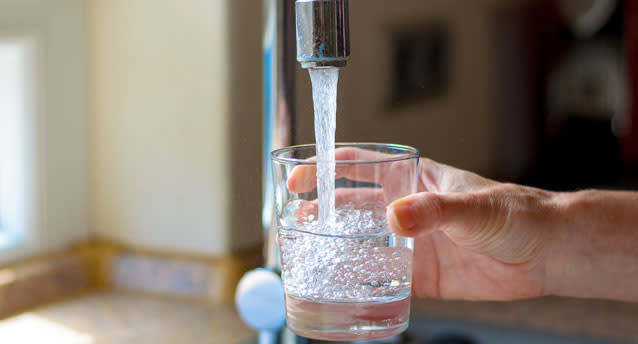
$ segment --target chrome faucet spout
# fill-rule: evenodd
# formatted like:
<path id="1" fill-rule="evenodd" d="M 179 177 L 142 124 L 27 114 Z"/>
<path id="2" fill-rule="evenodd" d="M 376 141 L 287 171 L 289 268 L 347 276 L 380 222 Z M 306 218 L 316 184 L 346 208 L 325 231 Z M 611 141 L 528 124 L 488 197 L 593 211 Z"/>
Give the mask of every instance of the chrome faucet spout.
<path id="1" fill-rule="evenodd" d="M 349 9 L 348 0 L 296 0 L 296 21 L 297 59 L 303 68 L 345 67 L 350 54 L 349 23 Z"/>

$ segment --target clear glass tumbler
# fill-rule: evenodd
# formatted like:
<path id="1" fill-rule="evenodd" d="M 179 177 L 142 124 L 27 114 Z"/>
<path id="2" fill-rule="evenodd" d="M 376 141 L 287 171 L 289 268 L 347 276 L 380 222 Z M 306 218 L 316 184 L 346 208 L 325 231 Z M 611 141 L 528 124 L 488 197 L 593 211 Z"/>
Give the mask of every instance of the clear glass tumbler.
<path id="1" fill-rule="evenodd" d="M 355 341 L 389 337 L 401 333 L 408 327 L 412 273 L 413 239 L 398 236 L 391 231 L 386 220 L 386 206 L 394 200 L 416 192 L 419 151 L 411 147 L 391 144 L 364 143 L 336 144 L 335 191 L 335 211 L 331 221 L 320 221 L 318 210 L 315 145 L 304 145 L 285 148 L 272 152 L 279 245 L 286 304 L 287 327 L 300 336 L 322 340 Z"/>

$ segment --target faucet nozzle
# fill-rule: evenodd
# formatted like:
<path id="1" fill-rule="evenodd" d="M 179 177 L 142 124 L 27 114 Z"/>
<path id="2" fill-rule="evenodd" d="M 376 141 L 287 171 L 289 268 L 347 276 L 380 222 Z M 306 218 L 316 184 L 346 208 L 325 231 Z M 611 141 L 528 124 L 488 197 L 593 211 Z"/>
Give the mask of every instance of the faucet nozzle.
<path id="1" fill-rule="evenodd" d="M 303 68 L 345 67 L 350 54 L 348 0 L 296 0 L 297 58 Z"/>

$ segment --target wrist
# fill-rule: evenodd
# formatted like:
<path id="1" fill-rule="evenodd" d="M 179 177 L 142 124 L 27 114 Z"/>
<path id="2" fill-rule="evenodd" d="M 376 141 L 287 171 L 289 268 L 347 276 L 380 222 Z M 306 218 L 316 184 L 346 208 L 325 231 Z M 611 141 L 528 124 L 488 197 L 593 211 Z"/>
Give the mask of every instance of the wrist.
<path id="1" fill-rule="evenodd" d="M 557 192 L 550 201 L 549 205 L 553 210 L 552 215 L 548 222 L 548 228 L 550 233 L 549 238 L 548 247 L 545 259 L 545 278 L 544 295 L 557 295 L 566 296 L 570 290 L 570 285 L 578 282 L 573 280 L 576 270 L 582 269 L 578 262 L 576 251 L 581 251 L 578 235 L 575 233 L 578 226 L 575 222 L 579 215 L 579 197 L 578 193 L 566 192 Z"/>
<path id="2" fill-rule="evenodd" d="M 570 193 L 558 193 L 553 201 L 556 217 L 550 220 L 551 226 L 550 242 L 545 264 L 545 294 L 576 297 L 621 299 L 626 300 L 638 300 L 638 269 L 634 266 L 638 255 L 638 232 L 635 227 L 638 222 L 638 193 L 616 192 L 593 190 L 587 190 Z"/>

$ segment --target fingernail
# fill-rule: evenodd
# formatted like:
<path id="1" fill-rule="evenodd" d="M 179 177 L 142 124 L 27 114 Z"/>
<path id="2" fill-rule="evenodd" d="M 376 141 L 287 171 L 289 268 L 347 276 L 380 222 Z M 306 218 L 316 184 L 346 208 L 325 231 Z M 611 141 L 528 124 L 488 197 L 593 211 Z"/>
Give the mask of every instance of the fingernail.
<path id="1" fill-rule="evenodd" d="M 390 214 L 389 218 L 393 221 L 398 229 L 403 233 L 408 233 L 412 231 L 416 227 L 417 223 L 416 215 L 414 207 L 409 200 L 400 200 L 391 204 L 388 210 L 389 210 Z"/>

